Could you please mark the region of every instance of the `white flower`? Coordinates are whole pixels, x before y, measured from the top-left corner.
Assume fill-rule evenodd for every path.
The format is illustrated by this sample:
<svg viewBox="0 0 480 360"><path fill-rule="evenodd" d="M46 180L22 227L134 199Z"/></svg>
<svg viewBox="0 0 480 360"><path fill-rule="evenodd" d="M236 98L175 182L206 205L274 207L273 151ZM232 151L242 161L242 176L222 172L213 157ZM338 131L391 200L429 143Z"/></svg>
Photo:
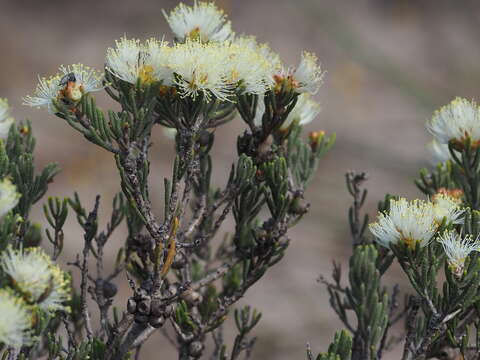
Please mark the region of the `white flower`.
<svg viewBox="0 0 480 360"><path fill-rule="evenodd" d="M460 208L460 202L452 197L444 193L437 193L432 199L434 205L435 221L439 224L441 224L444 218L447 224L458 224L463 223L463 216L464 210Z"/></svg>
<svg viewBox="0 0 480 360"><path fill-rule="evenodd" d="M212 41L223 41L233 38L233 33L231 27L230 21L226 21L226 17L222 10L218 9L213 3L198 2L195 0L192 7L181 3L172 11L168 15L164 10L163 13L173 33L178 40L182 42L188 39L199 40L203 42Z"/></svg>
<svg viewBox="0 0 480 360"><path fill-rule="evenodd" d="M462 240L462 236L454 231L446 231L437 239L442 245L446 254L449 267L456 276L461 276L463 271L466 259L471 252L476 251L480 251L480 243L477 239L473 239L472 235L466 235Z"/></svg>
<svg viewBox="0 0 480 360"><path fill-rule="evenodd" d="M6 99L1 99L0 97L0 138L3 139L7 139L10 128L14 122L14 118L10 116L10 110L8 102Z"/></svg>
<svg viewBox="0 0 480 360"><path fill-rule="evenodd" d="M42 77L38 76L38 83L33 96L29 95L23 98L23 104L34 107L46 107L50 113L55 113L56 111L53 101L57 98L61 89L60 83L61 79L60 75L56 75L49 78Z"/></svg>
<svg viewBox="0 0 480 360"><path fill-rule="evenodd" d="M388 247L392 244L396 244L403 243L410 248L414 249L418 242L422 247L428 245L436 231L438 226L435 222L435 216L434 207L432 203L419 200L407 201L404 197L397 200L392 199L390 202L390 211L379 215L376 222L369 225L370 230L380 245Z"/></svg>
<svg viewBox="0 0 480 360"><path fill-rule="evenodd" d="M190 97L194 98L200 94L204 95L206 100L209 101L212 95L221 100L227 100L232 93L233 87L225 81L225 69L228 51L228 47L215 43L203 43L187 40L185 43L177 44L172 48L172 52L169 64L174 74L176 74L174 82L178 86L181 97Z"/></svg>
<svg viewBox="0 0 480 360"><path fill-rule="evenodd" d="M136 83L140 73L144 64L145 53L143 51L143 46L138 39L129 39L123 37L119 40L115 40L116 48L108 48L106 56L106 69L116 77L124 81L134 84Z"/></svg>
<svg viewBox="0 0 480 360"><path fill-rule="evenodd" d="M427 148L431 154L433 159L433 163L435 164L440 163L438 162L444 163L449 160L451 160L451 155L449 149L448 144L442 144L438 142L438 141L434 139L429 143L427 144Z"/></svg>
<svg viewBox="0 0 480 360"><path fill-rule="evenodd" d="M293 79L296 84L296 90L301 93L308 92L314 94L318 91L321 85L324 74L321 69L320 65L318 63L317 65L318 59L314 54L307 52L303 52L299 66L296 69L292 74Z"/></svg>
<svg viewBox="0 0 480 360"><path fill-rule="evenodd" d="M163 85L171 86L173 79L173 74L169 66L169 58L171 50L167 42L157 40L153 38L149 39L143 45L138 39L128 39L125 36L116 42L116 48L108 48L106 56L106 69L115 76L124 81L135 84L139 79L141 83L148 84L157 81L161 81Z"/></svg>
<svg viewBox="0 0 480 360"><path fill-rule="evenodd" d="M298 99L296 104L292 111L290 112L285 121L280 128L284 129L288 128L293 122L298 122L299 125L304 125L309 123L319 114L321 109L319 104L315 101L309 93L303 93L298 96Z"/></svg>
<svg viewBox="0 0 480 360"><path fill-rule="evenodd" d="M37 107L46 107L52 113L56 112L54 101L63 100L70 102L78 102L84 94L97 91L103 89L102 80L103 78L100 72L82 64L74 64L67 66L60 66L59 73L48 78L39 78L39 82L33 96L26 96L23 100L25 105Z"/></svg>
<svg viewBox="0 0 480 360"><path fill-rule="evenodd" d="M31 313L22 299L18 298L9 291L5 289L0 289L0 312L1 316L0 327L0 342L8 346L18 349L25 345L30 345L32 342L32 334L31 332L33 321Z"/></svg>
<svg viewBox="0 0 480 360"><path fill-rule="evenodd" d="M18 204L19 199L21 195L17 191L16 187L7 177L0 182L0 219L4 216Z"/></svg>
<svg viewBox="0 0 480 360"><path fill-rule="evenodd" d="M234 38L233 43L241 47L249 48L254 51L262 55L267 61L272 69L276 72L281 71L282 67L282 62L278 54L273 51L268 44L264 43L259 44L254 36L250 36L243 35Z"/></svg>
<svg viewBox="0 0 480 360"><path fill-rule="evenodd" d="M46 253L38 247L18 250L8 247L2 254L0 264L3 270L11 279L15 288L24 296L29 303L35 303L42 309L46 311L67 310L64 303L70 299L69 286L69 277L60 269L58 265L54 264Z"/></svg>
<svg viewBox="0 0 480 360"><path fill-rule="evenodd" d="M427 123L427 127L439 143L446 144L453 140L460 143L468 139L474 143L480 141L480 112L475 102L460 98L456 98L449 104L443 107L439 110L435 112L431 120Z"/></svg>
<svg viewBox="0 0 480 360"><path fill-rule="evenodd" d="M225 63L225 80L233 86L238 86L241 93L259 94L263 94L274 85L274 81L273 77L275 69L267 58L260 52L258 48L253 48L249 46L243 46L235 43L228 46L226 56L228 57Z"/></svg>
<svg viewBox="0 0 480 360"><path fill-rule="evenodd" d="M298 122L299 125L304 125L310 123L319 113L321 109L319 104L314 100L313 100L311 95L307 93L299 94L297 102L295 106L288 116L284 123L282 124L281 129L287 129L294 122ZM259 98L255 115L254 122L255 126L260 126L262 122L262 118L265 111L265 106L263 98Z"/></svg>
<svg viewBox="0 0 480 360"><path fill-rule="evenodd" d="M254 124L257 126L261 126L262 124L262 119L265 112L265 107L264 98L263 96L259 96L256 109L254 120Z"/></svg>
<svg viewBox="0 0 480 360"><path fill-rule="evenodd" d="M169 86L173 84L173 73L169 65L169 58L171 53L171 49L168 45L168 42L155 40L154 38L147 40L144 51L145 51L144 65L143 67L144 71L139 75L147 76L150 70L152 79L143 79L144 82L153 81L161 81L162 85Z"/></svg>

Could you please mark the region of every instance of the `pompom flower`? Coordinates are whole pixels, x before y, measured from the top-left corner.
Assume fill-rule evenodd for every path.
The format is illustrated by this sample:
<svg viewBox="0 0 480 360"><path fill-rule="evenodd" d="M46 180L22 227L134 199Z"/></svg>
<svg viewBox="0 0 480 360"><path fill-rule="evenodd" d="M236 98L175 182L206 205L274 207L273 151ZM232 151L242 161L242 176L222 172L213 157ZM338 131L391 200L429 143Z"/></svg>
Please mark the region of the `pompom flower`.
<svg viewBox="0 0 480 360"><path fill-rule="evenodd" d="M447 144L452 141L457 145L461 146L466 140L470 141L473 145L477 145L480 140L480 112L476 103L460 98L456 98L450 103L434 113L432 119L428 122L427 127L439 143L443 144Z"/></svg>
<svg viewBox="0 0 480 360"><path fill-rule="evenodd" d="M292 76L294 83L297 92L302 93L307 92L313 94L317 93L322 83L324 73L318 63L318 58L314 54L307 52L303 52L300 63L291 76Z"/></svg>
<svg viewBox="0 0 480 360"><path fill-rule="evenodd" d="M10 116L10 108L7 100L5 99L1 99L0 97L0 138L3 139L7 139L10 128L14 122L14 118Z"/></svg>
<svg viewBox="0 0 480 360"><path fill-rule="evenodd" d="M171 50L167 42L154 39L148 39L144 45L138 39L128 39L125 36L116 42L116 48L107 48L106 61L106 70L118 78L128 83L135 84L138 80L144 84L150 84L157 81L161 81L165 85L171 85L173 80L172 76L173 74L169 66L169 57Z"/></svg>
<svg viewBox="0 0 480 360"><path fill-rule="evenodd" d="M284 123L282 124L281 128L284 129L288 128L293 122L298 122L299 125L304 125L309 123L319 114L321 109L319 104L315 101L309 93L299 94L297 102L295 106L288 116Z"/></svg>
<svg viewBox="0 0 480 360"><path fill-rule="evenodd" d="M435 221L435 215L434 204L420 200L407 201L404 197L397 200L392 199L390 202L390 211L379 215L376 222L369 225L370 230L380 245L387 247L403 243L413 250L418 242L422 247L428 245L437 230L437 225Z"/></svg>
<svg viewBox="0 0 480 360"><path fill-rule="evenodd" d="M58 96L61 89L60 84L61 78L59 75L55 75L49 78L43 77L38 76L38 83L33 96L29 95L23 98L23 104L28 106L37 107L46 107L50 113L55 113L56 111L54 104L54 101Z"/></svg>
<svg viewBox="0 0 480 360"><path fill-rule="evenodd" d="M292 123L296 122L300 125L305 125L309 123L319 114L321 109L319 104L314 100L313 100L311 95L307 93L299 95L296 105L287 117L284 123L282 124L281 129L288 129ZM263 115L265 111L265 104L262 98L258 100L257 109L255 114L254 123L257 127L261 125Z"/></svg>
<svg viewBox="0 0 480 360"><path fill-rule="evenodd" d="M108 71L121 80L135 84L141 72L146 70L142 68L145 64L145 55L143 51L143 46L140 42L140 40L134 39L129 39L123 37L119 40L115 40L116 48L107 48L106 59L106 70Z"/></svg>
<svg viewBox="0 0 480 360"><path fill-rule="evenodd" d="M39 78L39 82L33 96L27 96L23 98L24 105L36 107L46 107L52 113L56 113L55 101L62 101L65 103L75 103L79 101L84 94L97 91L103 89L102 81L103 77L98 71L82 64L75 64L67 66L60 66L59 73L48 78Z"/></svg>
<svg viewBox="0 0 480 360"><path fill-rule="evenodd" d="M232 93L233 86L225 81L225 68L228 57L228 47L215 43L210 43L206 44L194 41L188 41L185 43L177 44L172 48L172 52L170 58L170 67L175 75L175 85L179 88L179 92L182 97L190 97L195 98L201 93L208 102L212 95L221 100L227 100Z"/></svg>
<svg viewBox="0 0 480 360"><path fill-rule="evenodd" d="M233 86L238 87L240 93L260 94L264 94L267 90L273 86L274 82L273 76L275 71L274 65L259 51L258 47L245 46L235 43L225 48L227 59L225 62L225 81Z"/></svg>
<svg viewBox="0 0 480 360"><path fill-rule="evenodd" d="M449 160L451 160L451 155L449 149L448 144L442 144L438 142L438 141L434 139L429 143L427 144L427 148L429 151L433 159L432 163L436 164L440 162L444 163Z"/></svg>
<svg viewBox="0 0 480 360"><path fill-rule="evenodd" d="M173 84L173 73L169 65L169 58L171 53L171 49L168 45L168 42L156 40L152 38L145 43L144 49L145 55L144 64L139 75L141 80L146 83L156 81L161 81L162 85L169 86Z"/></svg>
<svg viewBox="0 0 480 360"><path fill-rule="evenodd" d="M432 199L434 205L435 221L440 225L445 218L446 224L458 224L463 222L463 218L464 210L459 207L461 202L457 199L452 197L447 194L443 193L439 193L434 195Z"/></svg>
<svg viewBox="0 0 480 360"><path fill-rule="evenodd" d="M5 289L0 289L0 312L1 316L0 327L0 343L18 349L25 345L30 345L32 342L32 336L31 332L33 319L31 313L23 300L17 297L11 292Z"/></svg>
<svg viewBox="0 0 480 360"><path fill-rule="evenodd" d="M198 2L195 0L193 6L188 6L181 3L173 10L168 15L164 10L163 13L171 29L177 40L183 42L188 39L193 40L199 40L203 42L212 41L223 41L231 39L234 35L232 31L230 21L227 21L225 14L212 3Z"/></svg>
<svg viewBox="0 0 480 360"><path fill-rule="evenodd" d="M18 204L19 199L21 195L17 191L16 187L7 177L0 182L0 219L4 216Z"/></svg>
<svg viewBox="0 0 480 360"><path fill-rule="evenodd" d="M42 309L46 311L68 310L64 303L70 299L70 283L68 275L62 271L58 265L54 264L48 255L41 249L36 247L32 248L15 250L9 246L2 254L0 261L0 265L5 273L9 276L15 289L20 292L29 303L38 305Z"/></svg>
<svg viewBox="0 0 480 360"><path fill-rule="evenodd" d="M268 44L264 43L258 43L255 36L247 36L243 35L237 37L236 36L232 43L241 47L248 48L262 55L266 59L270 66L273 71L278 72L282 70L282 62L279 55L272 50Z"/></svg>
<svg viewBox="0 0 480 360"><path fill-rule="evenodd" d="M445 251L447 257L447 261L450 269L456 276L460 277L463 272L466 259L472 251L480 251L480 243L477 239L473 239L472 235L467 235L463 239L461 235L454 231L447 231L439 236L438 240L442 245Z"/></svg>

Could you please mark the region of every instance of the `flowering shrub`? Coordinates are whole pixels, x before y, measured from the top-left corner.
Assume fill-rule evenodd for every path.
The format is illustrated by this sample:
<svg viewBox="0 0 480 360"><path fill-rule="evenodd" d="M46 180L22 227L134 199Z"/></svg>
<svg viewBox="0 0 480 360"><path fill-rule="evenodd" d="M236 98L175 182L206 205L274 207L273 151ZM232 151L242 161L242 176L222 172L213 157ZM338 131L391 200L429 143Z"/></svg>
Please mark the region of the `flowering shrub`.
<svg viewBox="0 0 480 360"><path fill-rule="evenodd" d="M173 343L181 360L251 358L255 339L250 336L262 315L251 307L235 308L237 301L283 257L290 243L288 233L310 209L303 192L316 171L319 159L332 147L335 137L318 130L302 137L302 127L317 116L321 108L313 97L320 88L324 74L315 55L304 51L297 66L287 67L270 47L249 36L235 34L225 14L212 3L194 2L192 6L181 4L165 16L175 40L121 38L107 51L102 72L81 64L60 66L56 74L40 78L34 93L24 98L25 105L44 108L115 158L119 176L119 193L114 197L110 219L103 229L98 224L100 195L89 210L76 193L64 199L49 197L43 206L47 228L29 221L30 210L45 194L59 167L52 163L38 173L34 167L35 140L29 122L15 122L6 100L0 100L0 347L4 359L138 359L141 346L158 331ZM379 204L376 220L372 223L362 209L368 192L363 187L367 174L353 171L346 175L347 188L353 199L349 219L353 247L346 283L342 278L341 266L335 262L331 281L320 278L330 295L330 304L346 329L337 332L327 351L314 356L310 347L306 348L308 360L361 360L387 359L393 346L403 347L402 359L477 359L480 352L480 108L472 101L456 99L435 113L426 126L434 138L429 146L436 165L430 170L422 169L416 183L424 198L411 200L388 193ZM237 138L236 158L222 188L213 183L211 150L215 143L215 129L231 121L243 122L245 129ZM150 153L155 141L151 130L157 125L175 140L175 156L162 188L150 180ZM83 251L67 264L80 275L78 285L56 262L63 254L65 220L72 212L83 231ZM411 285L401 303L399 286L387 287L382 278L396 262ZM127 225L113 270L104 265L104 250L112 245L110 240L121 223ZM123 306L113 307L119 274L126 276L131 293ZM232 344L224 337L223 323L232 312L237 332ZM95 97L104 91L116 104L116 111L97 108ZM164 207L160 214L152 209L151 196L163 190ZM40 246L43 237L49 241L48 255ZM395 325L404 319L405 331L397 332Z"/></svg>
<svg viewBox="0 0 480 360"><path fill-rule="evenodd" d="M235 303L274 265L282 258L289 244L288 230L299 222L309 208L303 192L316 169L318 160L333 144L334 138L321 131L311 133L307 141L302 138L302 126L315 118L320 107L312 98L322 83L323 73L315 55L304 51L297 67L286 67L268 45L259 43L253 36L235 35L225 14L210 3L194 2L192 6L181 4L165 16L174 36L173 42L155 38L141 40L124 37L106 50L105 68L99 71L81 64L61 66L56 74L40 78L34 93L24 98L25 105L43 108L82 134L92 145L101 147L114 157L119 173L119 192L114 198L110 220L103 230L98 224L100 197L96 198L93 209L87 209L77 194L68 199L48 198L43 209L48 225L44 231L28 217L31 207L42 198L58 168L51 164L37 176L33 167L34 138L29 123L14 123L5 100L0 103L0 216L0 308L9 314L0 321L0 340L5 359L131 359L154 332L160 331L170 338L173 332L179 359L195 359L209 355L216 359L237 359L244 353L249 357L255 340L249 335L260 319L260 314L248 306L234 310ZM238 155L222 188L213 183L211 177L213 166L210 151L215 144L215 129L230 121L243 121L247 129L238 136L236 148ZM175 151L171 174L165 177L163 189L150 181L149 153L153 145L152 130L157 125L175 137ZM63 251L65 221L72 211L84 232L84 250L74 259L66 259L73 270L79 273L80 283L72 283L70 276L55 263ZM127 231L114 268L108 271L104 263L104 251L117 227L125 222ZM122 308L112 307L113 300L117 295L116 278L125 273L132 292ZM232 311L238 332L232 345L224 340L222 323ZM117 105L115 110L105 111L97 107L95 99L103 90ZM164 194L164 211L160 215L152 210L151 195L162 190ZM39 247L43 231L51 246L51 258ZM224 224L227 218L233 218L234 227L229 229ZM100 313L98 324L92 315L93 311ZM206 350L205 343L213 341L212 350ZM86 304L91 297L97 309ZM220 232L229 231L220 242Z"/></svg>
<svg viewBox="0 0 480 360"><path fill-rule="evenodd" d="M367 193L362 187L366 173L347 173L348 190L355 200L349 215L354 250L349 263L348 285L342 285L340 265L334 264L333 283L321 277L330 295L330 303L351 335L344 331L338 332L328 352L318 355L317 359L374 359L387 358L387 351L402 342L404 359L477 359L480 352L480 324L479 320L480 288L479 189L480 183L479 172L480 150L477 133L480 128L480 109L475 103L462 99L456 99L435 113L426 126L434 138L430 148L437 164L432 171L422 169L416 184L427 198L410 201L404 198L387 194L384 201L380 202L377 220L368 226L372 236L367 235L368 215L360 215ZM391 289L382 285L381 280L394 261L398 262L414 290L407 291L403 307L399 303L400 290L397 284ZM392 335L392 327L402 319L406 322L403 336ZM308 349L308 358L313 360L313 353Z"/></svg>

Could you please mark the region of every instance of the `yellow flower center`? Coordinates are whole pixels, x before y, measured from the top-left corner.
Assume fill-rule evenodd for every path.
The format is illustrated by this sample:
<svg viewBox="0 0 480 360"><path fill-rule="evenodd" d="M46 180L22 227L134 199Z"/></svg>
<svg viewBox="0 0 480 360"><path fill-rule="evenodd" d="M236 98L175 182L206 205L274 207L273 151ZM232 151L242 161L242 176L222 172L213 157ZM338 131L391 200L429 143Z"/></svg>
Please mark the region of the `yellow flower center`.
<svg viewBox="0 0 480 360"><path fill-rule="evenodd" d="M154 82L155 80L154 76L153 75L154 70L152 66L150 65L145 65L141 67L139 71L139 78L141 83L144 84L150 84Z"/></svg>
<svg viewBox="0 0 480 360"><path fill-rule="evenodd" d="M200 34L200 29L198 26L196 27L188 33L187 37L192 40L195 41L201 40L200 39L201 32Z"/></svg>

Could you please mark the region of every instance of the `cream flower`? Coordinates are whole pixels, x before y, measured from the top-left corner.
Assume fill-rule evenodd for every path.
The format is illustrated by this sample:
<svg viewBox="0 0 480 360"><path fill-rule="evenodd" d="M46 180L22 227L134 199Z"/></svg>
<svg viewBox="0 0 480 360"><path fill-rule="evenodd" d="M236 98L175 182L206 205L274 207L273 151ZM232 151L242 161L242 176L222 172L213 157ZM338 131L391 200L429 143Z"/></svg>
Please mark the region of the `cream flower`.
<svg viewBox="0 0 480 360"><path fill-rule="evenodd" d="M463 272L466 259L471 252L476 251L480 251L480 243L477 239L473 239L472 235L467 235L463 239L461 235L454 231L446 231L437 239L442 245L446 254L449 267L456 276L461 276Z"/></svg>
<svg viewBox="0 0 480 360"><path fill-rule="evenodd" d="M297 102L295 106L288 116L284 123L282 124L281 129L287 129L294 122L298 122L299 125L304 125L309 123L319 114L321 109L319 104L314 100L313 100L311 95L307 93L299 94ZM260 126L262 122L262 118L265 111L265 103L261 97L258 102L254 122L255 126Z"/></svg>
<svg viewBox="0 0 480 360"><path fill-rule="evenodd" d="M292 74L293 79L296 87L296 90L301 93L306 92L314 94L318 91L321 85L324 74L321 69L320 65L318 63L318 58L314 54L307 52L303 52L300 63Z"/></svg>
<svg viewBox="0 0 480 360"><path fill-rule="evenodd" d="M119 40L115 40L116 48L108 48L106 55L106 69L116 77L124 81L134 84L136 83L141 72L146 70L143 68L145 60L145 55L143 46L140 42L140 40L134 39L129 39L123 37Z"/></svg>
<svg viewBox="0 0 480 360"><path fill-rule="evenodd" d="M451 155L449 149L448 144L442 144L438 142L438 141L434 139L429 143L427 144L427 148L432 156L433 160L433 163L436 164L440 162L443 163L449 160L451 160Z"/></svg>
<svg viewBox="0 0 480 360"><path fill-rule="evenodd" d="M234 43L227 47L227 59L225 62L225 80L233 86L238 86L240 93L260 94L264 94L268 89L272 87L274 83L273 76L275 72L274 68L267 58L256 48L248 46L244 46Z"/></svg>
<svg viewBox="0 0 480 360"><path fill-rule="evenodd" d="M23 98L23 104L28 106L37 107L46 107L50 113L55 113L56 111L54 104L54 101L58 96L61 89L60 82L61 82L61 78L58 74L49 78L43 77L38 77L38 83L33 96L29 95Z"/></svg>
<svg viewBox="0 0 480 360"><path fill-rule="evenodd" d="M33 322L32 316L27 306L22 299L17 297L9 291L5 289L0 289L0 312L1 316L0 327L0 343L18 349L25 345L30 345L32 342L32 335L31 331Z"/></svg>
<svg viewBox="0 0 480 360"><path fill-rule="evenodd" d="M64 303L70 299L70 285L68 276L60 269L58 265L54 264L46 253L41 249L36 247L32 248L15 250L9 246L2 254L0 261L0 265L5 273L11 278L14 286L25 298L28 302L37 304L42 309L46 311L68 310Z"/></svg>
<svg viewBox="0 0 480 360"><path fill-rule="evenodd" d="M183 42L188 39L195 40L199 40L203 42L212 41L224 41L232 38L234 34L232 31L230 21L226 21L226 17L222 10L218 9L213 3L198 2L195 0L193 6L188 6L181 3L172 11L168 15L164 10L163 13L173 33L178 40Z"/></svg>
<svg viewBox="0 0 480 360"><path fill-rule="evenodd" d="M103 89L102 80L103 78L100 72L82 64L74 64L67 66L60 66L59 73L48 78L39 78L39 82L33 96L27 96L23 99L25 105L37 107L46 107L52 113L56 112L54 102L60 100L71 102L78 102L84 94L97 91Z"/></svg>
<svg viewBox="0 0 480 360"><path fill-rule="evenodd" d="M11 127L14 122L14 118L10 116L10 108L7 100L5 99L1 99L0 97L0 138L5 140L8 136L9 131Z"/></svg>
<svg viewBox="0 0 480 360"><path fill-rule="evenodd" d="M139 75L147 77L150 70L152 78L149 81L161 81L162 85L169 86L173 84L173 73L169 65L169 60L171 52L171 48L168 46L168 42L155 40L157 39L152 38L147 41L144 47L145 55L145 62L143 68L143 72ZM148 82L148 77L144 81Z"/></svg>
<svg viewBox="0 0 480 360"><path fill-rule="evenodd" d="M440 225L445 218L446 224L458 224L463 223L463 218L464 210L460 208L460 202L444 193L437 193L432 199L434 205L435 221Z"/></svg>
<svg viewBox="0 0 480 360"><path fill-rule="evenodd" d="M427 123L427 127L439 143L444 144L448 144L450 140L462 143L468 138L473 143L480 142L480 113L477 104L461 98L456 98L449 104L443 107L439 110L435 112L431 120Z"/></svg>
<svg viewBox="0 0 480 360"><path fill-rule="evenodd" d="M270 65L271 69L275 72L280 72L282 69L282 62L279 55L272 50L268 44L264 43L258 43L255 36L249 36L244 35L236 37L233 41L233 43L241 47L248 48L262 55L267 61Z"/></svg>
<svg viewBox="0 0 480 360"><path fill-rule="evenodd" d="M390 211L379 215L376 222L369 225L370 230L380 245L387 247L401 243L413 249L418 242L422 247L428 245L437 230L437 225L435 221L434 204L420 200L407 201L404 197L398 200L391 199L390 204Z"/></svg>
<svg viewBox="0 0 480 360"><path fill-rule="evenodd" d="M284 123L282 124L281 128L284 129L288 128L292 123L296 121L300 125L304 125L309 123L319 114L321 109L319 104L315 101L309 93L303 93L298 96L298 100L295 106L288 116Z"/></svg>
<svg viewBox="0 0 480 360"><path fill-rule="evenodd" d="M196 41L188 41L182 44L177 44L172 48L172 52L170 58L170 67L175 75L175 84L178 86L181 96L194 98L200 94L204 95L208 102L212 95L221 100L227 100L232 93L233 86L225 81L225 67L228 56L228 47L215 43L204 44Z"/></svg>
<svg viewBox="0 0 480 360"><path fill-rule="evenodd" d="M17 206L19 199L21 195L17 191L16 187L7 177L0 182L0 219L4 216L11 210Z"/></svg>

